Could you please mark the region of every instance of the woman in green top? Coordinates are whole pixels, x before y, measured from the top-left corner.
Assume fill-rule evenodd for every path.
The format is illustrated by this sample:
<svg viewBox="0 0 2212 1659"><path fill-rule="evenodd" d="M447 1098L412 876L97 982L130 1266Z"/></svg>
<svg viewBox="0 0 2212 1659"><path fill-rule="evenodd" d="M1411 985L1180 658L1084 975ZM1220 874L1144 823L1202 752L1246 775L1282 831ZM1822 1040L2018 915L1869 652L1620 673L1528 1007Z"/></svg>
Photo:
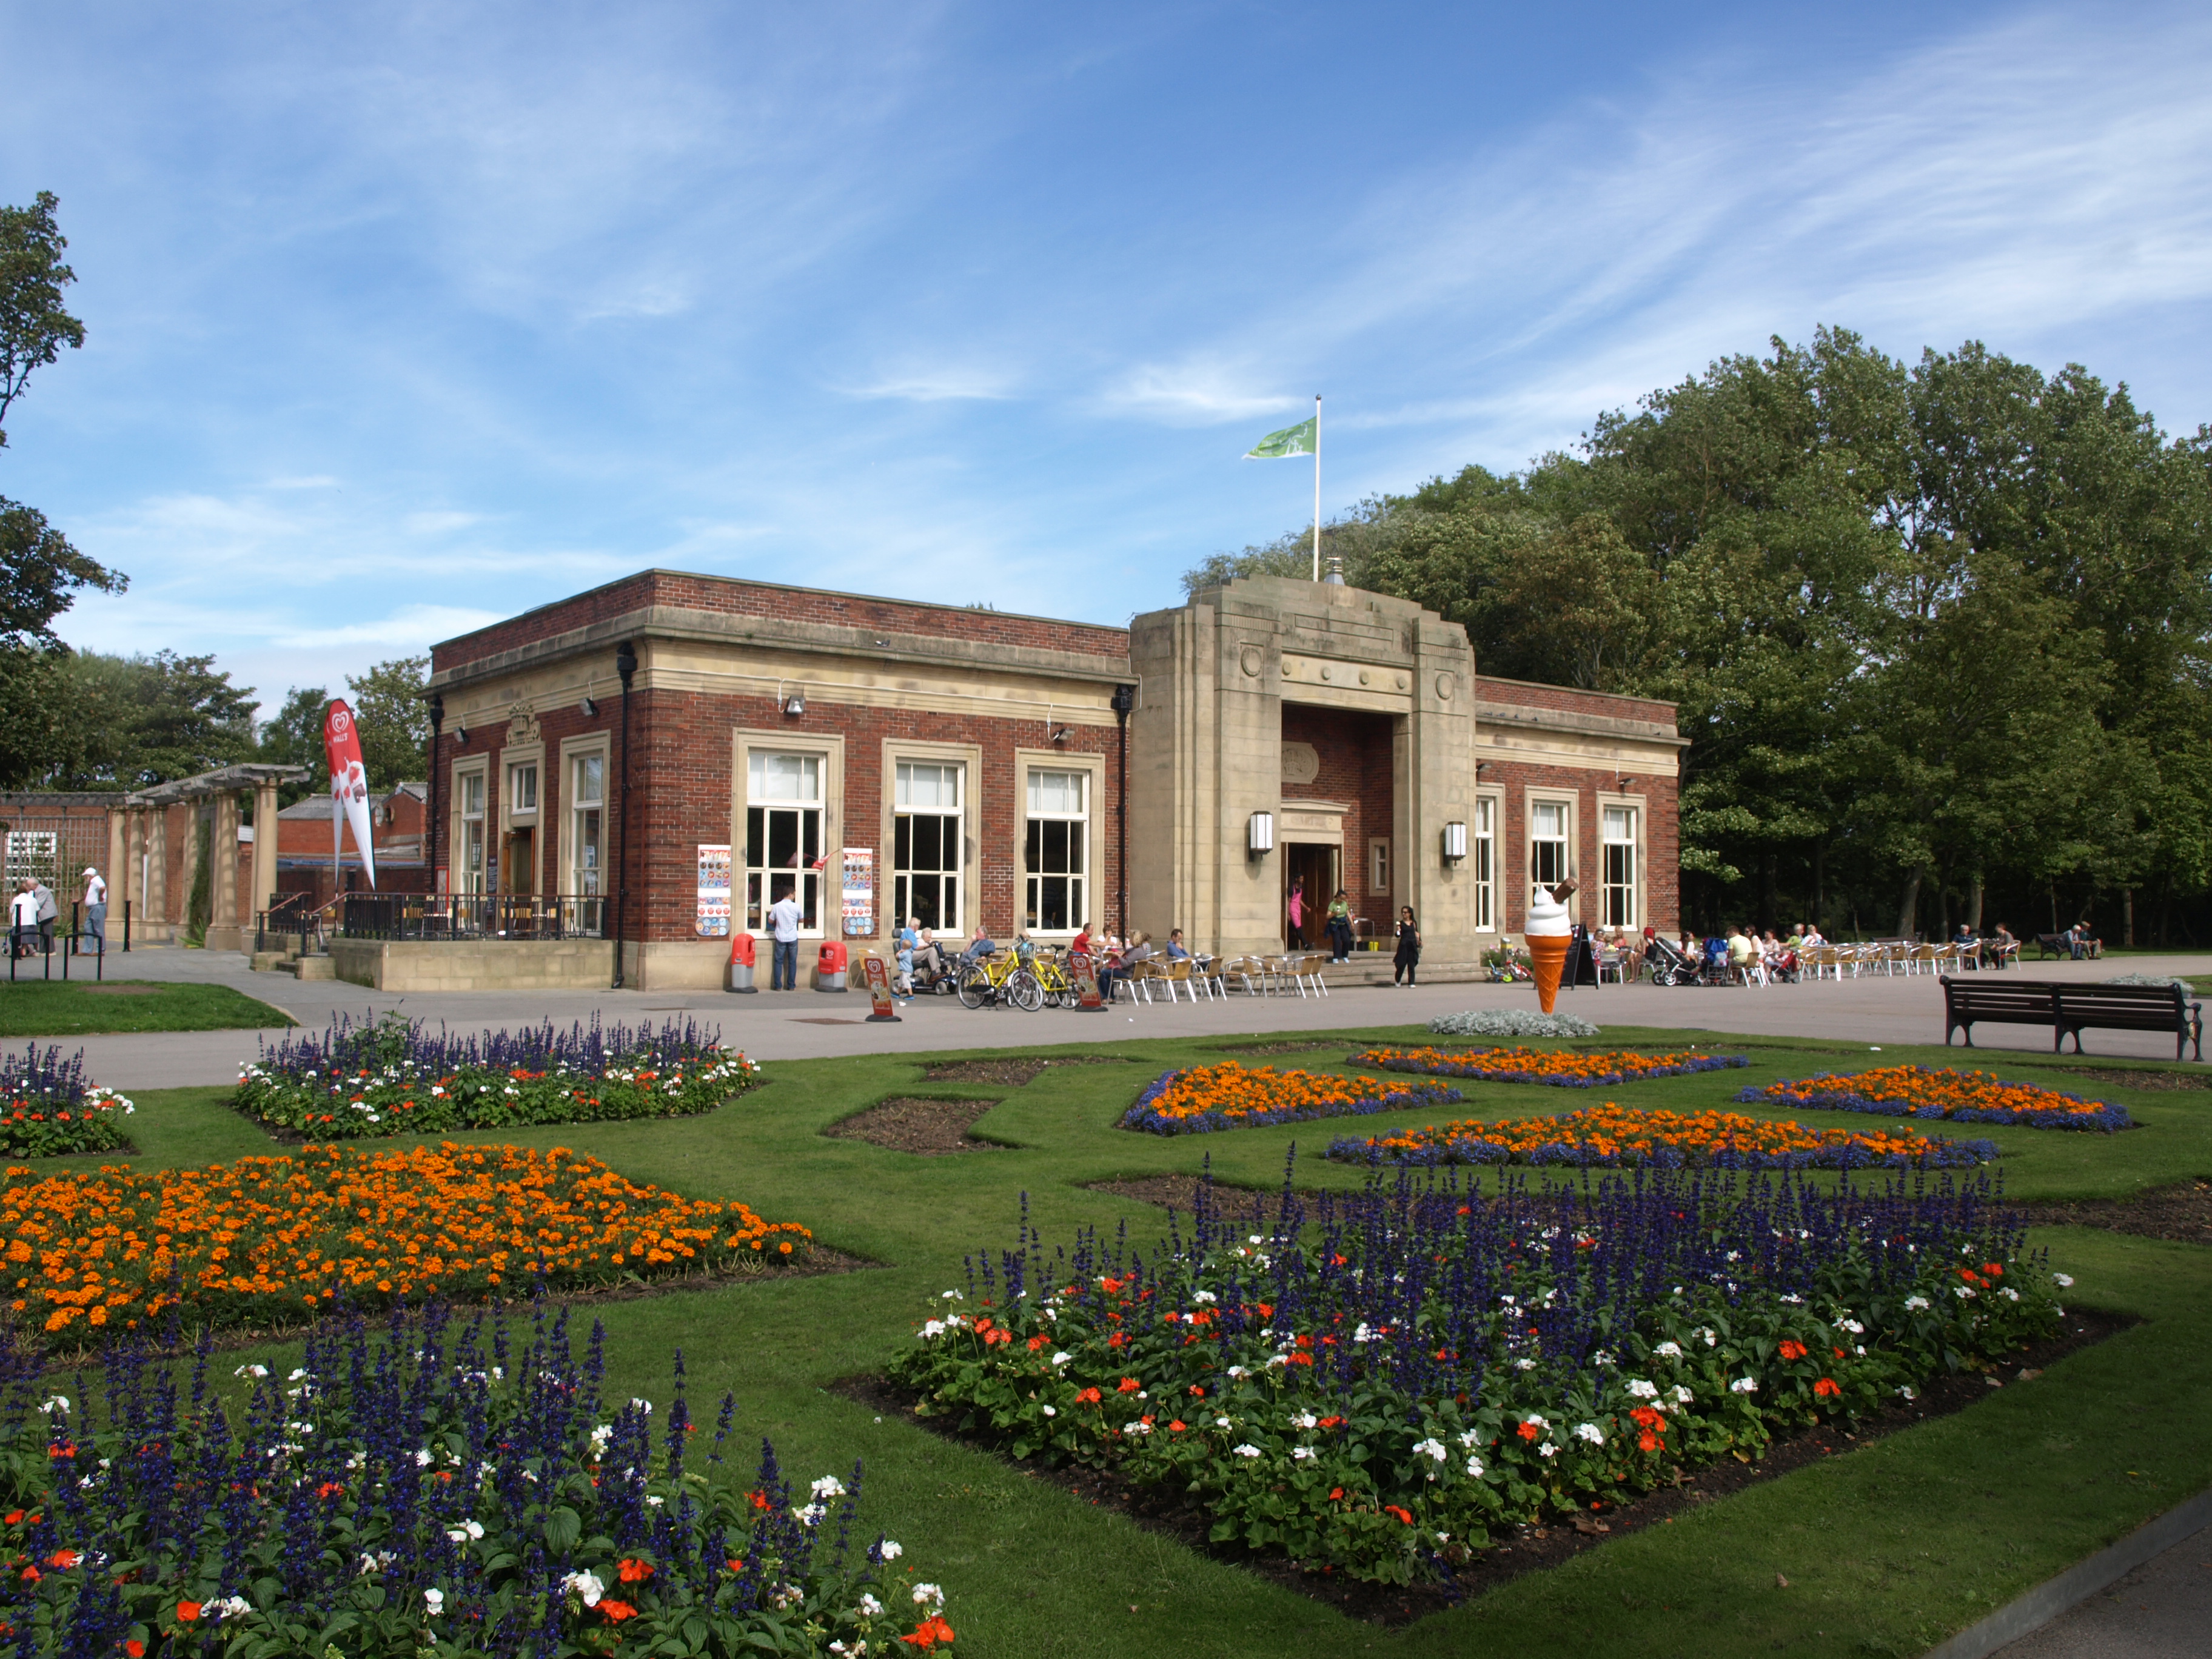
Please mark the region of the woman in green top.
<svg viewBox="0 0 2212 1659"><path fill-rule="evenodd" d="M1345 890L1339 889L1327 909L1326 927L1333 946L1333 961L1342 962L1346 960L1352 945L1352 931L1347 896Z"/></svg>

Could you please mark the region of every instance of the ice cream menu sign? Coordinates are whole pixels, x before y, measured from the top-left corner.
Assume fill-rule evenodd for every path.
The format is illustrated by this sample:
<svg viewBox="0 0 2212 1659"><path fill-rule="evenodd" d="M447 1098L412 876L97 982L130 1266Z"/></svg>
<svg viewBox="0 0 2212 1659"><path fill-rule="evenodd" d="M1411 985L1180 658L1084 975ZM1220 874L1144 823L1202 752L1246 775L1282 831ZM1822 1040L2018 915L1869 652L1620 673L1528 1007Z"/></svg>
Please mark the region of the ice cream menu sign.
<svg viewBox="0 0 2212 1659"><path fill-rule="evenodd" d="M727 937L731 927L732 848L730 844L696 844L697 874L696 933L702 937Z"/></svg>
<svg viewBox="0 0 2212 1659"><path fill-rule="evenodd" d="M842 932L847 937L868 937L874 933L874 850L871 848L845 848L842 852Z"/></svg>

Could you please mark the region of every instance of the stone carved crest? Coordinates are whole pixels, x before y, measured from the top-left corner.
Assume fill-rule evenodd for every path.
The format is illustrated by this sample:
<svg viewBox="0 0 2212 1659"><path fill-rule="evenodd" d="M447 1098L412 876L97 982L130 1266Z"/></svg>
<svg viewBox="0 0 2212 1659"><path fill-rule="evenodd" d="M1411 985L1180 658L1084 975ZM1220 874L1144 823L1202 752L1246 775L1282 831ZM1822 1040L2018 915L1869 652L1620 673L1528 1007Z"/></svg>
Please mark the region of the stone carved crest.
<svg viewBox="0 0 2212 1659"><path fill-rule="evenodd" d="M1318 775L1319 765L1317 750L1312 744L1286 740L1282 744L1281 782L1304 784L1313 782Z"/></svg>
<svg viewBox="0 0 2212 1659"><path fill-rule="evenodd" d="M530 702L526 701L512 705L506 743L509 745L530 744L538 743L541 738L540 723Z"/></svg>

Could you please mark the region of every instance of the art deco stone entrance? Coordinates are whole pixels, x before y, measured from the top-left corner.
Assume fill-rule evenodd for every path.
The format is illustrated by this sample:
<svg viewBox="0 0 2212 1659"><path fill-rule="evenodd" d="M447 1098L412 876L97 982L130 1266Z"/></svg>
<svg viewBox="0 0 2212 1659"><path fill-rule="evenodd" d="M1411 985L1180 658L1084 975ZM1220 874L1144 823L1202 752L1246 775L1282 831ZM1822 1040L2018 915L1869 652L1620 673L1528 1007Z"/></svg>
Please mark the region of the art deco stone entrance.
<svg viewBox="0 0 2212 1659"><path fill-rule="evenodd" d="M1172 926L1225 953L1273 952L1285 945L1284 896L1301 873L1317 911L1340 884L1380 935L1400 904L1415 907L1431 953L1455 960L1475 953L1474 885L1462 857L1447 855L1447 826L1468 823L1475 798L1474 658L1463 629L1409 602L1333 585L1259 577L1201 592L1182 608L1139 616L1132 625L1132 664L1140 690L1131 723L1129 866L1133 925L1161 936ZM1265 815L1269 850L1253 850L1255 816Z"/></svg>

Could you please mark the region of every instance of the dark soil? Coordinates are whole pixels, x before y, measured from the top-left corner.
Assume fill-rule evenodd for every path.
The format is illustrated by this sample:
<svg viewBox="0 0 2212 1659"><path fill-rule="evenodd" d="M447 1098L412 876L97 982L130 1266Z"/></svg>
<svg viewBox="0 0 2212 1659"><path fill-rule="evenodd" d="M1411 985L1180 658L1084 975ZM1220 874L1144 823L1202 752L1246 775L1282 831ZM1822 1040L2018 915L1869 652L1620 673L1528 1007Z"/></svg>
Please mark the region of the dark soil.
<svg viewBox="0 0 2212 1659"><path fill-rule="evenodd" d="M997 1100L962 1100L893 1097L822 1132L831 1138L859 1139L883 1147L925 1157L1007 1149L968 1135L967 1128L999 1103Z"/></svg>
<svg viewBox="0 0 2212 1659"><path fill-rule="evenodd" d="M1182 1174L1166 1174L1085 1184L1090 1189L1174 1210L1186 1217L1194 1214L1200 1177ZM1256 1223L1272 1226L1276 1194L1224 1185L1216 1181L1213 1186L1213 1201L1218 1211L1226 1215L1249 1214Z"/></svg>
<svg viewBox="0 0 2212 1659"><path fill-rule="evenodd" d="M2212 1071L2183 1072L2073 1067L2045 1071L2044 1077L2065 1090L2078 1086L2076 1079L2153 1091L2212 1090Z"/></svg>
<svg viewBox="0 0 2212 1659"><path fill-rule="evenodd" d="M985 1084L1013 1086L1026 1085L1049 1067L1130 1063L1125 1055L1081 1055L1060 1057L967 1060L932 1065L925 1070L924 1080Z"/></svg>
<svg viewBox="0 0 2212 1659"><path fill-rule="evenodd" d="M2212 1244L2212 1176L2200 1176L2170 1186L2152 1189L2125 1199L2071 1200L2019 1205L2031 1224L2087 1226L2162 1239L2200 1244Z"/></svg>
<svg viewBox="0 0 2212 1659"><path fill-rule="evenodd" d="M1282 1557L1258 1556L1209 1543L1211 1516L1170 1495L1130 1486L1110 1474L1084 1468L1018 1465L1029 1478L1051 1482L1079 1500L1118 1510L1135 1524L1181 1542L1191 1550L1234 1563L1279 1586L1327 1603L1346 1616L1386 1626L1403 1625L1477 1596L1523 1575L1558 1566L1611 1535L1670 1522L1675 1516L1828 1457L1847 1453L1899 1429L1963 1409L2000 1387L2031 1383L2051 1362L2102 1340L2136 1322L2131 1319L2075 1310L2060 1336L2007 1358L1999 1375L1949 1376L1925 1383L1917 1400L1862 1421L1849 1431L1826 1425L1774 1443L1758 1462L1715 1464L1622 1506L1550 1525L1518 1528L1460 1570L1453 1586L1391 1587L1303 1572ZM861 1376L833 1383L833 1390L878 1411L913 1419L917 1396L880 1376ZM976 1444L921 1419L916 1425L971 1448Z"/></svg>

